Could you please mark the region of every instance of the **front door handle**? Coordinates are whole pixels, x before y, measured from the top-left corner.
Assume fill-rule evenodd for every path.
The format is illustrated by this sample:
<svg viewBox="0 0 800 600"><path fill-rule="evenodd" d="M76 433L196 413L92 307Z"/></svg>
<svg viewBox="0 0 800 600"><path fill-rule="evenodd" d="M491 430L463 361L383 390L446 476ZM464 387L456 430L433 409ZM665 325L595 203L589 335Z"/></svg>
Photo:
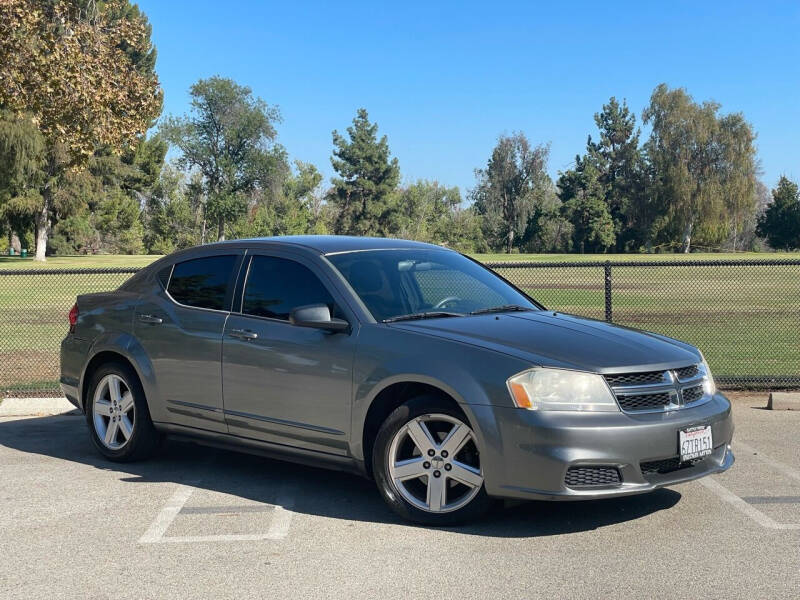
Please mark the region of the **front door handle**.
<svg viewBox="0 0 800 600"><path fill-rule="evenodd" d="M253 340L258 338L258 334L254 332L249 330L237 329L232 329L229 334L232 337L238 338L244 340Z"/></svg>
<svg viewBox="0 0 800 600"><path fill-rule="evenodd" d="M160 324L163 322L162 318L155 316L147 314L140 314L138 317L140 322L151 324Z"/></svg>

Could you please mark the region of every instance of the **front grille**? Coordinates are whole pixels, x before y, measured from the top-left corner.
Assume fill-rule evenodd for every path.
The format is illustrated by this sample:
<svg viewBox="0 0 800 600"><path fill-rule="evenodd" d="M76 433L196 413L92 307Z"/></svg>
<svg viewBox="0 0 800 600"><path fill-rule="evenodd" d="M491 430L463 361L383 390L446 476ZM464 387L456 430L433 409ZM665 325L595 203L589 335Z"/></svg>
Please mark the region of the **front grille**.
<svg viewBox="0 0 800 600"><path fill-rule="evenodd" d="M687 404L695 402L699 400L703 397L704 393L703 385L693 386L694 387L685 388L682 392L682 396L684 404Z"/></svg>
<svg viewBox="0 0 800 600"><path fill-rule="evenodd" d="M693 378L697 376L699 372L698 365L692 365L690 366L681 368L674 370L679 380L685 380Z"/></svg>
<svg viewBox="0 0 800 600"><path fill-rule="evenodd" d="M676 456L671 458L653 461L644 462L640 463L640 468L643 475L665 474L693 466L693 465L703 459L697 459L681 463L679 457Z"/></svg>
<svg viewBox="0 0 800 600"><path fill-rule="evenodd" d="M604 375L605 380L611 388L621 409L628 412L645 411L663 411L677 409L687 405L700 403L704 396L703 385L696 384L701 376L705 380L705 373L698 364L667 370L608 374Z"/></svg>
<svg viewBox="0 0 800 600"><path fill-rule="evenodd" d="M672 399L672 394L665 392L649 394L626 395L617 394L617 400L622 410L629 411L636 411L661 409L669 405Z"/></svg>
<svg viewBox="0 0 800 600"><path fill-rule="evenodd" d="M711 457L720 452L722 445L714 448L711 456L706 456L681 463L678 455L670 458L658 460L641 462L640 467L642 474L646 476L658 474L665 474L694 466L698 463Z"/></svg>
<svg viewBox="0 0 800 600"><path fill-rule="evenodd" d="M665 371L653 371L651 372L628 373L605 375L605 379L610 386L629 386L665 383Z"/></svg>
<svg viewBox="0 0 800 600"><path fill-rule="evenodd" d="M588 466L570 467L567 471L564 482L566 486L572 488L580 488L621 485L621 480L620 473L616 467Z"/></svg>

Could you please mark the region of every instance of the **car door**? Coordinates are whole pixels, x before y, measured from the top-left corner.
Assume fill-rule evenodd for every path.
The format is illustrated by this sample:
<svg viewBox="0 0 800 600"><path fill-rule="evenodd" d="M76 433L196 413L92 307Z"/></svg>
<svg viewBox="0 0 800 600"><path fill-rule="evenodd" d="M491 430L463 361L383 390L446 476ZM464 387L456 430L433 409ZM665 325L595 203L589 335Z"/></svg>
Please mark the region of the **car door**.
<svg viewBox="0 0 800 600"><path fill-rule="evenodd" d="M221 367L222 339L225 321L228 316L243 251L233 250L223 253L197 257L178 262L159 273L161 284L157 293L143 297L137 306L134 322L135 335L151 361L157 397L169 416L170 422L184 426L222 432L228 431L223 412Z"/></svg>
<svg viewBox="0 0 800 600"><path fill-rule="evenodd" d="M231 434L312 450L345 455L349 436L352 387L352 372L356 336L353 330L337 333L292 325L289 321L289 311L299 306L322 303L328 304L333 314L354 323L354 318L345 307L324 271L310 261L294 255L272 252L249 254L244 275L239 310L232 312L226 323L222 349L222 371L226 420Z"/></svg>

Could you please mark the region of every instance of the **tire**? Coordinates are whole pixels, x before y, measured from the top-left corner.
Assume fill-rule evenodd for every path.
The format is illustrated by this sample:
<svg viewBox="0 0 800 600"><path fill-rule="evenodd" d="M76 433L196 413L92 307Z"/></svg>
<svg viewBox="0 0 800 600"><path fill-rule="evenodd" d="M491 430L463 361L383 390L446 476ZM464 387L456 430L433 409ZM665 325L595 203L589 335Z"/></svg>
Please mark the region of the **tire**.
<svg viewBox="0 0 800 600"><path fill-rule="evenodd" d="M476 437L465 415L452 403L434 395L423 395L407 401L388 416L378 431L372 454L373 472L379 491L391 509L405 519L429 526L451 525L477 519L487 511L492 503L485 490Z"/></svg>
<svg viewBox="0 0 800 600"><path fill-rule="evenodd" d="M102 455L108 459L117 462L129 462L146 459L153 454L160 444L162 437L155 429L150 416L144 392L137 374L129 365L118 362L110 362L102 365L93 373L88 387L85 412L92 442Z"/></svg>

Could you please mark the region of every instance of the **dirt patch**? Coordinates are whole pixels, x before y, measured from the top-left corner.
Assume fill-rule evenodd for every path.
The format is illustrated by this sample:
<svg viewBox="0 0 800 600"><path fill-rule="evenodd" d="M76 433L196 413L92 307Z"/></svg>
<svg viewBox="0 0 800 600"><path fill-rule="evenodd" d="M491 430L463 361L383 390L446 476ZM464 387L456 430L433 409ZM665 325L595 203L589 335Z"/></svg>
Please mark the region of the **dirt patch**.
<svg viewBox="0 0 800 600"><path fill-rule="evenodd" d="M35 388L40 396L42 389L50 388L56 389L60 370L58 351L48 350L17 350L0 353L0 390ZM15 391L14 395L21 393Z"/></svg>

